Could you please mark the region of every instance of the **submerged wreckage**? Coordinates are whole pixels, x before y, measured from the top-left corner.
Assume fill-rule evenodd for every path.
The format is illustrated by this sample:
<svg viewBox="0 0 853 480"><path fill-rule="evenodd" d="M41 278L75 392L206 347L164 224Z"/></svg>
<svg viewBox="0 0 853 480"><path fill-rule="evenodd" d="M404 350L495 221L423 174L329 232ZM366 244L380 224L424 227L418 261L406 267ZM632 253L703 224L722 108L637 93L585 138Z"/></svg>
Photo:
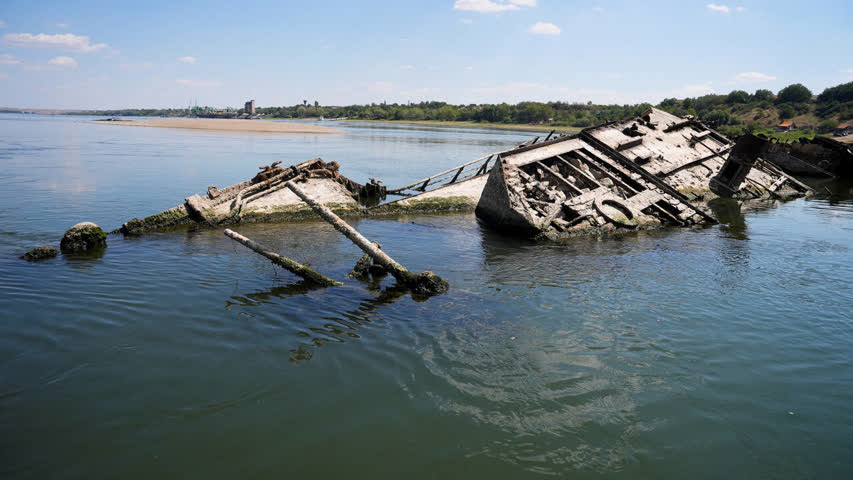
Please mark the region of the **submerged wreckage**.
<svg viewBox="0 0 853 480"><path fill-rule="evenodd" d="M183 225L227 225L243 222L296 220L313 216L312 210L286 185L297 182L312 198L342 216L388 215L418 211L475 211L478 217L493 228L520 234L550 238L571 235L653 228L665 225L688 226L715 223L702 204L718 195L742 200L758 198L790 198L812 194L812 190L763 158L767 146L756 137L747 136L735 143L690 117L683 118L652 108L638 117L588 128L577 134L534 139L510 150L494 153L395 190L388 190L375 180L363 186L339 174L339 164L316 159L282 169L277 163L264 167L254 178L222 189L210 186L205 195L192 195L182 204L155 215L126 222L119 231L134 234ZM384 198L386 194L404 197L378 206L365 207L370 199Z"/></svg>
<svg viewBox="0 0 853 480"><path fill-rule="evenodd" d="M698 203L718 196L748 199L767 197L789 198L810 194L809 188L760 158L762 142L755 137L744 137L736 144L692 118L683 118L652 108L639 117L589 128L577 134L504 152L491 172L476 209L477 217L495 228L550 238L596 232L654 228L664 225L688 226L715 223L714 218Z"/></svg>

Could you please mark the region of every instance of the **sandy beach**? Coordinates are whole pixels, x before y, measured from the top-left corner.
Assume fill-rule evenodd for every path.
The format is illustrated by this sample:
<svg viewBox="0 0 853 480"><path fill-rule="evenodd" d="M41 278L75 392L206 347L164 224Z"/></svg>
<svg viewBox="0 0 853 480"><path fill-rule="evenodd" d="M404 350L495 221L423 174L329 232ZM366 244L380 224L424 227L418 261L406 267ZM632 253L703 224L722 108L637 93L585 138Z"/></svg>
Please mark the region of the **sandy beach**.
<svg viewBox="0 0 853 480"><path fill-rule="evenodd" d="M292 122L277 122L258 120L226 119L212 119L166 118L168 119L137 120L95 121L90 123L102 125L116 125L169 128L176 128L241 132L282 133L309 133L316 134L343 133L343 131L331 128Z"/></svg>

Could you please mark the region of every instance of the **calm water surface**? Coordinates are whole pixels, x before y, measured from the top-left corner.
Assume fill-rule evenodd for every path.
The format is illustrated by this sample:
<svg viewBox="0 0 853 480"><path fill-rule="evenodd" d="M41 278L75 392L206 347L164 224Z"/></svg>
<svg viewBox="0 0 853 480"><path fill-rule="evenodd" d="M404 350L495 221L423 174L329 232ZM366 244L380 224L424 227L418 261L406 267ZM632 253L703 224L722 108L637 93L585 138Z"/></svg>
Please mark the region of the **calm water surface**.
<svg viewBox="0 0 853 480"><path fill-rule="evenodd" d="M243 135L87 124L80 118L0 115L0 476L7 478L283 478L302 474L311 478L523 478L550 475L585 478L849 478L853 471L853 203L847 186L829 186L844 195L765 206L761 209L718 208L724 224L699 231L673 230L607 239L579 239L564 245L541 245L500 237L481 228L472 214L361 220L353 224L413 271L431 269L451 282L451 292L422 302L394 292L392 280L364 283L347 279L343 288L313 289L223 236L220 230L111 238L103 255L67 256L32 264L16 258L31 247L57 243L64 229L87 219L111 230L130 218L155 213L212 184L225 186L252 176L258 167L279 159L289 164L317 157L340 162L345 175L362 182L372 175L395 187L530 138L523 132L343 125L346 134L331 136ZM239 232L342 280L361 253L322 221L296 224L239 226Z"/></svg>

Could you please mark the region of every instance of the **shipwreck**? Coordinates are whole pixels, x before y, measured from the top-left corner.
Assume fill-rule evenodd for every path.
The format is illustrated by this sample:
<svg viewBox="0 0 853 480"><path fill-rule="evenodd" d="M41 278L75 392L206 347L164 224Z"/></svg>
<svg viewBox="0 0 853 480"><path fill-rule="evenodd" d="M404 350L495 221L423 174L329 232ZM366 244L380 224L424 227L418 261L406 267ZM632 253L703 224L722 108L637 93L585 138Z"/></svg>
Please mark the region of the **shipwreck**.
<svg viewBox="0 0 853 480"><path fill-rule="evenodd" d="M316 217L313 211L286 185L293 181L318 202L342 217L404 214L418 212L473 211L488 227L526 235L550 237L655 228L663 226L699 226L716 222L704 206L707 201L720 196L744 200L767 198L787 199L810 195L814 192L767 159L767 142L748 135L735 143L691 117L680 117L652 108L637 117L587 128L576 134L539 136L505 151L496 152L398 188L388 189L374 178L362 185L342 175L337 162L326 162L319 158L284 168L277 163L262 167L252 179L221 189L211 185L204 194L189 196L183 203L155 215L126 222L118 231L135 234L178 227L221 226L247 222L292 221ZM383 203L386 195L399 197Z"/></svg>
<svg viewBox="0 0 853 480"><path fill-rule="evenodd" d="M769 197L790 198L811 194L811 189L760 157L763 142L756 137L744 137L736 144L693 118L681 118L651 107L639 117L588 128L577 134L523 147L501 154L490 174L476 209L477 216L492 228L524 235L552 238L582 234L657 228L664 225L690 226L716 223L701 203L719 196L744 200Z"/></svg>
<svg viewBox="0 0 853 480"><path fill-rule="evenodd" d="M300 219L314 214L295 194L285 187L287 181L298 179L321 202L341 214L359 212L364 208L358 201L384 195L384 187L375 182L362 185L340 174L338 164L318 158L284 168L275 162L271 165L259 167L260 171L252 179L220 189L210 185L204 195L196 194L185 199L184 203L142 219L135 218L123 224L118 231L127 234L138 234L184 226L216 226L259 221L284 221Z"/></svg>

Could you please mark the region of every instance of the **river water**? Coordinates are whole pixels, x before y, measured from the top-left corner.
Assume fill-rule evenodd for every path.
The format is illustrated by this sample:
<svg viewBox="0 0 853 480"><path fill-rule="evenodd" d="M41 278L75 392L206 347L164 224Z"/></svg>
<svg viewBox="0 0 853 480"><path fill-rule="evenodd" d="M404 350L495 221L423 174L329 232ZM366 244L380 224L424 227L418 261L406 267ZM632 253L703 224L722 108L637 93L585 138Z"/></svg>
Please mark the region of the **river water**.
<svg viewBox="0 0 853 480"><path fill-rule="evenodd" d="M697 231L675 229L613 238L581 238L562 245L535 244L494 234L479 226L473 214L431 215L353 221L354 226L413 271L431 269L451 282L450 293L425 300L394 293L390 279L369 284L347 279L342 287L315 290L214 230L126 237L111 235L103 255L66 256L30 263L17 257L38 245L56 245L65 229L80 221L94 221L109 231L128 219L158 212L213 184L221 187L251 177L259 166L281 159L285 165L317 157L340 162L343 174L361 183L374 176L395 187L530 138L525 132L344 124L342 135L249 135L88 124L84 118L2 114L0 126L0 478L290 478L532 478L549 475L583 478L849 478L853 470L853 206L848 185L829 185L838 195L741 210L737 206L717 209L724 224ZM238 226L238 231L336 279L344 279L361 252L324 222Z"/></svg>

